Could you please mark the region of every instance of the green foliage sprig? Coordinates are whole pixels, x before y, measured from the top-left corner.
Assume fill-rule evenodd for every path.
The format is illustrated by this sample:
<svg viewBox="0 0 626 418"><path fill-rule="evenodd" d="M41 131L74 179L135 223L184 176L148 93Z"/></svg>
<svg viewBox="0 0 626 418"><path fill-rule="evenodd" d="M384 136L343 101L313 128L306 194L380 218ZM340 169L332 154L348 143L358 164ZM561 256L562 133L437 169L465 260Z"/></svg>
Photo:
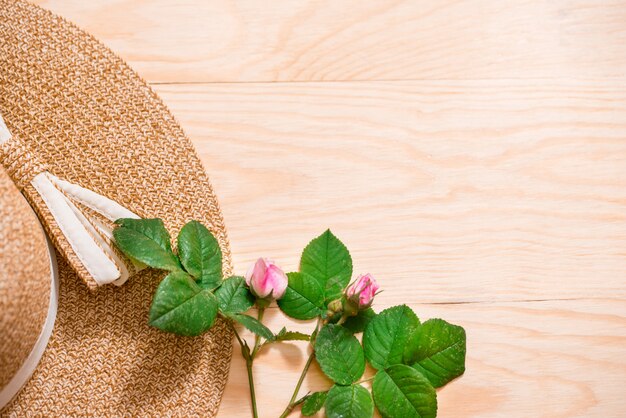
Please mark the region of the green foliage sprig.
<svg viewBox="0 0 626 418"><path fill-rule="evenodd" d="M182 228L177 238L177 250L172 249L170 236L160 219L119 219L114 234L115 242L122 252L135 262L169 272L156 289L148 320L149 324L164 331L187 336L197 336L210 329L218 316L224 317L232 327L246 361L254 417L258 417L252 367L259 350L269 344L298 340L309 341L312 351L288 404L280 418L287 417L299 404L303 415L310 416L323 409L327 417L345 417L364 418L373 416L375 408L384 417L408 417L431 418L437 415L436 389L465 373L466 336L463 328L440 319L431 319L422 323L408 305L389 307L378 314L370 307L379 287L370 275L361 276L353 283L353 263L347 247L328 230L308 244L302 253L299 271L285 274L274 264L259 260L246 276L222 277L222 255L218 242L208 229L199 222L191 221ZM310 335L283 329L275 334L262 323L264 310L275 298L282 313L296 320L317 320L316 326ZM302 382L313 361L317 362L323 372L334 383L328 390L306 394L298 399ZM252 347L238 333L235 322L253 332L256 338ZM377 371L373 378L361 380L368 363ZM245 313L256 305L258 314L256 318ZM362 384L372 379L371 390Z"/></svg>

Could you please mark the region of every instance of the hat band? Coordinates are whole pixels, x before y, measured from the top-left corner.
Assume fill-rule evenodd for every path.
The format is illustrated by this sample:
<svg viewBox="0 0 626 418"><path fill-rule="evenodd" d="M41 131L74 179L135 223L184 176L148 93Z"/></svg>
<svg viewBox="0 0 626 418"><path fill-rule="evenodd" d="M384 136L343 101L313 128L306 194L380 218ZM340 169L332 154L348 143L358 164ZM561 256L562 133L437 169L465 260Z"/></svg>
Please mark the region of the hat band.
<svg viewBox="0 0 626 418"><path fill-rule="evenodd" d="M58 308L59 283L56 259L54 250L49 239L47 239L47 244L50 256L50 267L51 277L50 296L47 315L41 331L37 340L33 346L30 353L24 362L6 385L0 389L0 410L10 402L31 377L42 357L47 345L53 330Z"/></svg>
<svg viewBox="0 0 626 418"><path fill-rule="evenodd" d="M90 190L63 180L50 173L47 168L27 146L24 142L12 136L0 116L0 161L5 167L9 175L21 189L33 187L44 203L48 211L75 255L97 285L112 283L120 285L126 281L130 275L143 267L126 260L114 246L112 232L116 220L122 218L140 218L136 214L111 199Z"/></svg>

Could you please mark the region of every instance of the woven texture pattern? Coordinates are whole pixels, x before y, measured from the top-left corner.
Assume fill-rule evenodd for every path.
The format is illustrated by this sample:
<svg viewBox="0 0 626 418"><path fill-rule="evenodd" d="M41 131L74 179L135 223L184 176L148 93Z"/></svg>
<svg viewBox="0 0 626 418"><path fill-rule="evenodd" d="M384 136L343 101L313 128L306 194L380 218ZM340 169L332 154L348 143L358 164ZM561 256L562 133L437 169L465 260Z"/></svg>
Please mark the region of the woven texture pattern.
<svg viewBox="0 0 626 418"><path fill-rule="evenodd" d="M47 315L51 282L50 259L44 234L35 215L4 170L0 169L0 351L0 388L6 385L27 358L39 336Z"/></svg>
<svg viewBox="0 0 626 418"><path fill-rule="evenodd" d="M111 198L143 217L160 217L174 236L188 220L196 219L206 224L219 240L224 257L224 274L231 273L230 254L222 218L212 189L192 146L166 108L150 88L117 57L91 37L67 22L36 6L23 2L0 0L0 110L10 131L57 176ZM93 290L84 284L89 280L33 187L26 184L23 192L43 222L59 253L60 295L58 316L50 342L41 362L27 386L3 412L3 416L179 416L183 417L212 416L216 414L228 373L232 348L230 331L222 321L202 338L184 338L161 332L146 325L152 295L163 274L149 269L137 274L121 287L109 285Z"/></svg>
<svg viewBox="0 0 626 418"><path fill-rule="evenodd" d="M20 141L15 138L13 138L7 142L0 145L0 163L19 188L23 188L38 174L48 169L47 165L42 162L37 156L30 151L25 143Z"/></svg>

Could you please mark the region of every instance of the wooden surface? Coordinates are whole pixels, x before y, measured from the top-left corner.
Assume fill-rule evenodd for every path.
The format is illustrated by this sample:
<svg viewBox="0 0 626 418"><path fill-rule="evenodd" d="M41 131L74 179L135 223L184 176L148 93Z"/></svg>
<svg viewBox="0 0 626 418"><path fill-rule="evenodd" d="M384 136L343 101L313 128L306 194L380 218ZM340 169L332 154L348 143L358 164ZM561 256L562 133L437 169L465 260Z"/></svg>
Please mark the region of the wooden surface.
<svg viewBox="0 0 626 418"><path fill-rule="evenodd" d="M125 58L162 96L197 147L218 193L229 232L237 272L242 273L258 255L271 256L288 270L296 269L299 252L308 240L329 226L352 250L356 272L372 272L385 290L377 299L377 309L406 301L421 318L441 317L465 326L468 336L467 373L439 392L440 417L625 417L626 351L626 2L605 0L491 1L206 1L187 2L54 0L39 3L79 24ZM265 351L256 368L262 417L276 417L287 401L306 357L303 344L288 344ZM244 367L236 352L220 416L249 417L247 385ZM313 324L288 322L273 309L268 316L275 331L285 324L306 332ZM305 382L306 389L323 389L329 384L316 369Z"/></svg>

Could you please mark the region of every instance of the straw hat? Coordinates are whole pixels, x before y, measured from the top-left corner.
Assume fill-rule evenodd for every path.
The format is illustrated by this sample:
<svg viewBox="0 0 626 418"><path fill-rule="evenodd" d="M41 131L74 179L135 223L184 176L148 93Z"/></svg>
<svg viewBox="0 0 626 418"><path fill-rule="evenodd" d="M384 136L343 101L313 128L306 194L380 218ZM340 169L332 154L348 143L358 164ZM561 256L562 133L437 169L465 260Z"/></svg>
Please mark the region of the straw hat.
<svg viewBox="0 0 626 418"><path fill-rule="evenodd" d="M58 296L58 279L56 273L56 262L53 251L48 245L44 232L35 214L4 171L0 169L0 309L1 313L0 318L0 404L7 404L29 378L42 355L50 336L56 312Z"/></svg>
<svg viewBox="0 0 626 418"><path fill-rule="evenodd" d="M231 274L230 253L221 214L204 169L188 139L158 97L127 65L101 44L71 24L38 7L22 1L0 0L0 116L0 163L36 212L57 252L59 293L57 298L47 244L15 190L5 193L6 186L0 187L0 325L0 394L8 395L23 379L27 382L2 411L1 416L215 416L228 374L232 347L230 330L220 321L206 336L195 338L178 337L147 326L147 321L152 295L163 274L150 269L142 270L123 258L111 242L112 219L133 216L162 218L173 236L188 220L197 219L209 227L221 244L224 274ZM44 352L46 331L54 326Z"/></svg>

